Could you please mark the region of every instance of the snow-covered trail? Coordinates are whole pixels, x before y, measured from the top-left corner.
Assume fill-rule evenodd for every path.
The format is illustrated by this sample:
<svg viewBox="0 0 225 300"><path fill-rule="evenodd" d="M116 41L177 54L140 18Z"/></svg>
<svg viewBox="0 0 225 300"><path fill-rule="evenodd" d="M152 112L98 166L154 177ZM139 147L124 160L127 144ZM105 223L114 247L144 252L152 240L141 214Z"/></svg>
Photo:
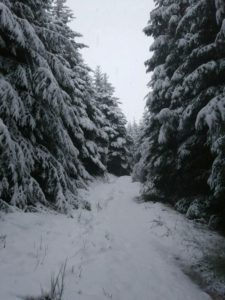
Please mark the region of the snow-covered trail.
<svg viewBox="0 0 225 300"><path fill-rule="evenodd" d="M151 203L145 204L139 204L134 200L139 194L139 183L132 183L131 177L110 177L109 182L98 182L91 185L89 192L85 192L84 196L92 203L92 211L74 211L74 218L50 214L26 214L18 213L7 215L0 222L0 236L5 236L5 243L0 241L0 300L15 300L19 296L31 295L36 296L40 295L41 289L48 290L51 276L53 272L57 273L62 263L67 261L64 293L63 300L102 300L106 299L127 300L207 300L212 299L189 279L182 271L180 267L181 262L187 262L201 255L198 245L203 241L207 243L208 233L194 227L193 223L163 205ZM211 243L215 238L211 236Z"/></svg>
<svg viewBox="0 0 225 300"><path fill-rule="evenodd" d="M211 298L203 292L185 276L179 268L173 262L173 248L168 250L160 241L160 237L155 235L156 231L151 232L152 220L148 208L133 201L139 194L139 184L131 182L131 177L122 177L120 178L115 178L108 184L99 184L92 189L89 200L93 203L94 199L97 211L95 222L85 238L91 246L92 250L87 248L87 256L83 258L82 273L78 286L81 294L78 299L89 300L113 299L122 300L203 300ZM67 290L65 299L73 299L73 280Z"/></svg>

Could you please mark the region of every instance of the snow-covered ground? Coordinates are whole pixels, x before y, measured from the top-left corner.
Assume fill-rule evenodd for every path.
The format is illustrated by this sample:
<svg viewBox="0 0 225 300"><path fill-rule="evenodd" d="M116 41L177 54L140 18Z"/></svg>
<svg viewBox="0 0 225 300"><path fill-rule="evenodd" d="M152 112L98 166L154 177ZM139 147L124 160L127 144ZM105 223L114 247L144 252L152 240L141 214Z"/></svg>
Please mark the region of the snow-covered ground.
<svg viewBox="0 0 225 300"><path fill-rule="evenodd" d="M139 194L139 183L132 183L130 176L118 178L110 176L107 182L100 181L92 184L88 192L84 192L82 196L92 203L92 212L82 210L74 211L73 218L51 213L34 213L24 214L19 212L2 216L0 222L0 300L14 300L27 295L39 296L42 290L49 291L51 276L58 273L61 266L66 263L65 284L63 300L101 300L105 299L128 300L206 300L212 298L204 292L182 271L182 267L192 266L204 257L205 251L209 251L224 242L218 235L207 231L200 225L196 225L164 205L157 203L137 203L136 198Z"/></svg>

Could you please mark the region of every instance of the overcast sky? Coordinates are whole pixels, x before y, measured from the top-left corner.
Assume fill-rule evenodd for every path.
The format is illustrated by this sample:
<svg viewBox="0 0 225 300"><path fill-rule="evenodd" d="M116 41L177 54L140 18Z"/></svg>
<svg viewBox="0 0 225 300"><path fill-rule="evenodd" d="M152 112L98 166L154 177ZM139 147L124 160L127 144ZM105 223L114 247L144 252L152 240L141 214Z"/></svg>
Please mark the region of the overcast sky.
<svg viewBox="0 0 225 300"><path fill-rule="evenodd" d="M76 19L71 23L71 27L83 35L82 42L89 46L89 49L82 50L83 56L85 60L92 69L95 69L97 65L101 66L103 71L107 73L111 82L116 89L116 96L120 98L123 111L130 122L135 118L138 122L142 115L145 104L144 98L148 91L146 86L150 79L150 75L146 73L144 63L149 57L149 49L151 40L143 34L143 29L148 22L150 10L154 7L153 0L67 0L67 4L74 12Z"/></svg>

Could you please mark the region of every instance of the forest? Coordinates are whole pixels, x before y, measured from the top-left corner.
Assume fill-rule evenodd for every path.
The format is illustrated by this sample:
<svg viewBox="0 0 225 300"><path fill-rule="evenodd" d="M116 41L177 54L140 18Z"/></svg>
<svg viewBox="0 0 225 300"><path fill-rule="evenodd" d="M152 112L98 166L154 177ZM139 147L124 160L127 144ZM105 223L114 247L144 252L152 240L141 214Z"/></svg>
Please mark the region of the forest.
<svg viewBox="0 0 225 300"><path fill-rule="evenodd" d="M149 59L144 62L149 81L145 109L141 121L128 122L114 87L101 65L101 60L95 71L88 65L82 55L85 39L80 33L74 31L70 25L75 13L64 0L0 0L0 263L3 267L0 277L0 299L49 300L75 299L166 300L225 299L225 72L225 0L154 0L155 8L151 11L142 34L149 38ZM144 269L139 285L127 288L136 279L129 274L145 265L148 253L158 262L149 266L158 274L158 282L148 269ZM55 272L55 266L61 271L51 279L51 292L39 292L41 274ZM104 265L103 271L96 271L102 288L100 292L95 281L88 280L82 283L84 269L89 265L88 274ZM25 283L18 283L16 275L22 265L28 265L22 272L30 275L36 286L27 287ZM104 279L110 265L114 268L120 260L125 264L113 271L124 285ZM79 288L74 293L72 279L68 280L69 289L65 292L64 280L68 275L68 264L72 275L77 274ZM110 258L102 256L100 262L90 266L87 262L96 261L93 257L97 246L101 254L116 249ZM168 256L179 262L167 264L165 254L161 260L158 252L168 252ZM16 297L8 292L13 290L9 279L13 274L16 285ZM163 262L168 277L173 273L174 278L166 280L159 267ZM79 265L77 260L70 262L75 255L71 247L81 254ZM48 254L50 248L58 249L57 255L52 249L51 255L57 260L46 262L52 256ZM23 239L27 239L28 254L21 243ZM30 271L32 254L35 261L35 268ZM168 289L173 284L175 288L174 294L169 294ZM162 293L154 290L162 282ZM21 253L21 261L15 261L17 253ZM148 230L141 222L150 223ZM148 241L156 244L148 249ZM114 254L125 251L120 258ZM29 293L42 294L36 298ZM54 240L53 227L58 240ZM152 286L147 282L147 278L151 278ZM130 269L133 261L138 262ZM174 240L178 247L172 246ZM49 239L44 233L50 233Z"/></svg>
<svg viewBox="0 0 225 300"><path fill-rule="evenodd" d="M114 95L114 89L108 81L107 76L98 68L94 74L90 75L90 70L83 60L79 50L86 46L77 41L80 34L72 31L68 25L73 13L64 6L64 1L58 1L51 7L51 1L8 1L0 2L1 22L1 81L0 85L1 105L0 110L1 114L0 191L1 207L7 209L8 205L27 210L39 204L53 207L60 211L65 211L72 207L77 207L86 203L79 203L78 188L84 188L93 177L103 175L107 170L117 175L125 175L129 173L126 125L125 118Z"/></svg>

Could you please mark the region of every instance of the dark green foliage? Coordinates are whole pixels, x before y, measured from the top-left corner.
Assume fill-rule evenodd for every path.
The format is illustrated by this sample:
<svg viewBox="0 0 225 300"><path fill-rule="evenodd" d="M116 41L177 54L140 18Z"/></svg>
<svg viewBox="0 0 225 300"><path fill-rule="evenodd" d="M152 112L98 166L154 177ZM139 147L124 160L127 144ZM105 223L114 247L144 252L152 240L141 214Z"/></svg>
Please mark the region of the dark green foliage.
<svg viewBox="0 0 225 300"><path fill-rule="evenodd" d="M162 0L156 2L156 7L151 13L151 17L148 25L144 30L147 35L155 38L151 48L153 55L146 63L148 72L153 71L152 78L150 84L152 91L148 96L147 107L149 114L145 118L145 127L143 131L142 146L142 154L135 168L140 178L144 183L144 194L151 197L160 198L173 204L179 199L183 197L192 199L200 197L209 204L211 212L225 216L225 160L224 141L225 129L224 125L225 115L224 102L225 96L224 92L225 88L225 53L224 49L225 39L225 5L223 1L205 0Z"/></svg>
<svg viewBox="0 0 225 300"><path fill-rule="evenodd" d="M128 143L128 139L126 127L126 120L124 115L119 107L118 99L114 95L114 89L109 82L106 74L102 74L100 68L98 67L95 73L95 78L96 100L99 109L102 113L105 119L104 130L107 134L108 138L107 150L105 158L106 160L107 170L111 173L118 176L127 175L130 173L129 158Z"/></svg>
<svg viewBox="0 0 225 300"><path fill-rule="evenodd" d="M101 114L95 102L94 88L91 84L89 70L83 61L79 49L84 46L76 41L80 35L72 31L67 24L71 17L65 6L58 5L66 1L57 1L57 14L51 5L51 1L22 1L5 1L0 2L0 150L0 200L1 206L7 207L7 205L17 206L26 210L28 207L40 204L49 205L61 211L65 211L72 206L79 206L77 188L84 187L94 174L103 175L106 169L95 141L104 138L104 133L101 128Z"/></svg>

